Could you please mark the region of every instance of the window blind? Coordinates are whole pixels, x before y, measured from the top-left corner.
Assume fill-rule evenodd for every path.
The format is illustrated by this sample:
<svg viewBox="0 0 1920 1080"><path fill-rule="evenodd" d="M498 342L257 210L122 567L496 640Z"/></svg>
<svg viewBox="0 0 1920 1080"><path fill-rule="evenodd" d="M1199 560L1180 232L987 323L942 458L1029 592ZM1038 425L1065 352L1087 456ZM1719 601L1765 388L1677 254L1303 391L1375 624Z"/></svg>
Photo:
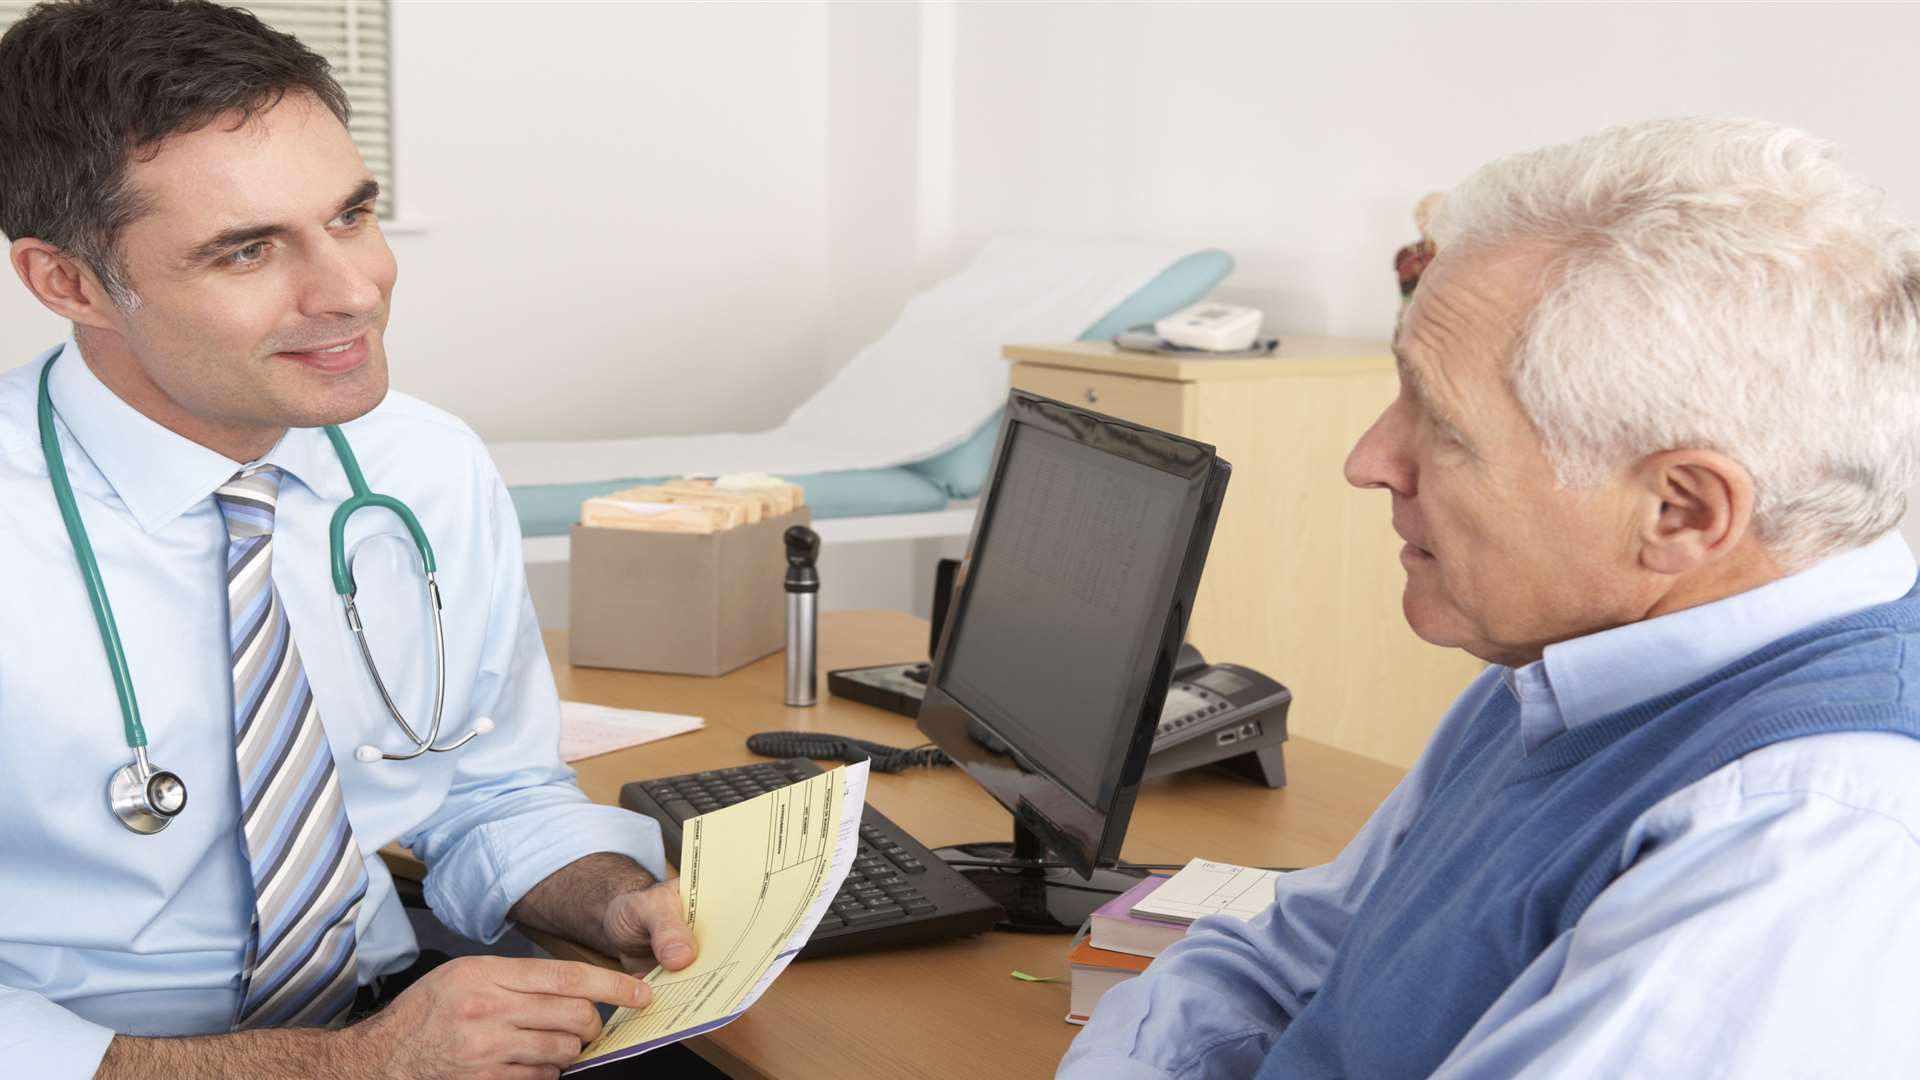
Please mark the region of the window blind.
<svg viewBox="0 0 1920 1080"><path fill-rule="evenodd" d="M333 75L348 97L351 109L350 133L382 190L381 216L391 218L394 206L388 0L253 0L231 5L246 8L271 27L293 35L329 61ZM0 0L0 31L25 15L38 0Z"/></svg>

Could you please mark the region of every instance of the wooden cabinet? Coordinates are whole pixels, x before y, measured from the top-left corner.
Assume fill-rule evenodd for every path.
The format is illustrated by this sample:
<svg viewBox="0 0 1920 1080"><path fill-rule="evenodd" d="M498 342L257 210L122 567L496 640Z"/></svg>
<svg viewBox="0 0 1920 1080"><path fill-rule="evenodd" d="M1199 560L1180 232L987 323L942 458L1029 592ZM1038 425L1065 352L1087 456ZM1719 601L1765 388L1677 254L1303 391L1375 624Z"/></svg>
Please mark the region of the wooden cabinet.
<svg viewBox="0 0 1920 1080"><path fill-rule="evenodd" d="M1246 664L1273 676L1294 691L1289 731L1403 767L1412 763L1450 702L1484 665L1466 653L1422 643L1406 625L1400 606L1404 580L1386 492L1351 488L1343 478L1343 462L1350 448L1397 392L1393 361L1385 343L1360 339L1284 337L1276 355L1259 359L1173 359L1121 351L1106 343L1006 346L1014 387L1210 443L1234 468L1191 621L1189 638L1209 659Z"/></svg>

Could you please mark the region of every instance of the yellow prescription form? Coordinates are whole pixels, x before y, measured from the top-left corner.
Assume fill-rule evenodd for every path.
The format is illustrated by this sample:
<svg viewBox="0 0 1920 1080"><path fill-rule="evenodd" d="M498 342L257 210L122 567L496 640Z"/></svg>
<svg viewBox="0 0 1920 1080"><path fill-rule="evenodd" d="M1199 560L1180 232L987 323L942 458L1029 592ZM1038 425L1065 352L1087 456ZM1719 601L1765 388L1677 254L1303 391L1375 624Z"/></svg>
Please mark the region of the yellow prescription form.
<svg viewBox="0 0 1920 1080"><path fill-rule="evenodd" d="M698 959L677 973L658 967L644 979L653 989L652 1003L642 1009L620 1008L565 1074L584 1071L719 1028L743 1014L775 980L809 938L848 873L857 853L869 766L862 761L685 821L679 866L680 889L688 921L698 946Z"/></svg>

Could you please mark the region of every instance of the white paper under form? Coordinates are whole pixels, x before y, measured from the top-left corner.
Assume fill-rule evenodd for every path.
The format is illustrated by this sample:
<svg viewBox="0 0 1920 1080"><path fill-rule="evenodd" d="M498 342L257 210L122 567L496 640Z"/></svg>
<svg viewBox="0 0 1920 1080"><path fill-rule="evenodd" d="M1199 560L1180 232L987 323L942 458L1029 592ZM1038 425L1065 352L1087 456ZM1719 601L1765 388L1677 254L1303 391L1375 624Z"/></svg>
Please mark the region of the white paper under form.
<svg viewBox="0 0 1920 1080"><path fill-rule="evenodd" d="M563 761L570 763L601 754L704 728L704 720L699 717L622 709L606 706L563 700L560 704L560 753Z"/></svg>

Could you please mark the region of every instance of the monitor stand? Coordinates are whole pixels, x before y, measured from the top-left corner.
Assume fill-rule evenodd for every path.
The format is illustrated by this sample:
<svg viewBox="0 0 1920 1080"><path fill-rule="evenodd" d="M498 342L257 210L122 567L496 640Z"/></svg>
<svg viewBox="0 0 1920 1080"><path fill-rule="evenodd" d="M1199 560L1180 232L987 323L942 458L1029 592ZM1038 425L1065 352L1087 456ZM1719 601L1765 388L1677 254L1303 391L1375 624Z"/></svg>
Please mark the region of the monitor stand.
<svg viewBox="0 0 1920 1080"><path fill-rule="evenodd" d="M1096 908L1136 885L1145 873L1096 868L1091 879L1083 879L1076 871L1046 860L1047 849L1039 837L1016 820L1014 841L969 843L935 849L935 853L1002 907L1004 914L995 929L1023 933L1075 933ZM972 866L965 863L989 861L1004 864L996 866Z"/></svg>

